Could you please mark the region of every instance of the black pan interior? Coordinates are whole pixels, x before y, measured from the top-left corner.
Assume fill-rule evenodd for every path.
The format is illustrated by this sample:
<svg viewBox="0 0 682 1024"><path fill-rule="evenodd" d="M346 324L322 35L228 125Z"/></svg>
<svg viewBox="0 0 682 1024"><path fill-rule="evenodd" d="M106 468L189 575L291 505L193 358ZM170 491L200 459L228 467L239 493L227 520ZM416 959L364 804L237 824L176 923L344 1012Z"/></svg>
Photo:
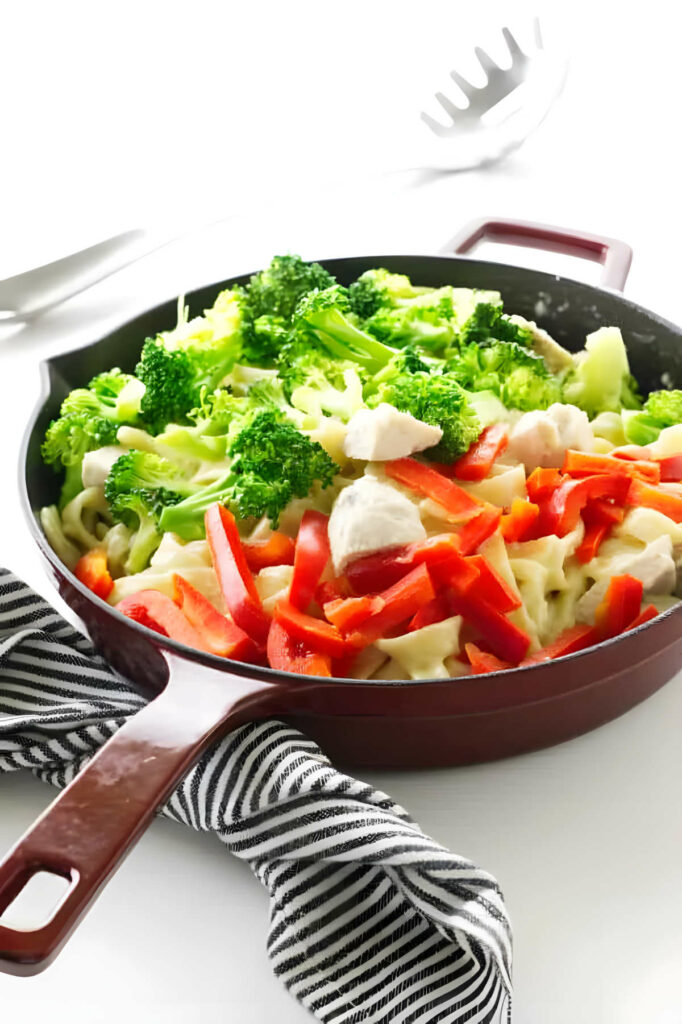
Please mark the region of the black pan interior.
<svg viewBox="0 0 682 1024"><path fill-rule="evenodd" d="M506 310L535 321L570 351L582 349L586 335L602 326L615 325L622 329L633 373L645 393L661 387L663 382L682 388L682 330L616 293L549 274L503 264L445 256L392 256L360 256L321 262L343 284L348 284L366 269L379 266L409 275L415 284L433 286L448 284L501 291ZM60 477L42 463L39 450L49 421L57 415L63 398L72 388L85 385L96 373L116 365L127 371L133 371L145 338L175 325L177 304L174 299L147 312L86 347L54 358L48 364L50 391L35 420L27 443L26 481L29 503L34 511L57 500ZM192 316L211 306L219 289L248 282L249 274L200 288L186 297Z"/></svg>

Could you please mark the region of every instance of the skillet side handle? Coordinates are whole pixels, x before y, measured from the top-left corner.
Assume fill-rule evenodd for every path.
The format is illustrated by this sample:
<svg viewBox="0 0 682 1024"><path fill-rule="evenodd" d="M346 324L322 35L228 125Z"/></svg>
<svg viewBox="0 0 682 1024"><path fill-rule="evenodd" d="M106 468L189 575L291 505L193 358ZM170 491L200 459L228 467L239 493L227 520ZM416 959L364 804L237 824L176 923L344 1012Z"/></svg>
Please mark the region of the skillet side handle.
<svg viewBox="0 0 682 1024"><path fill-rule="evenodd" d="M479 218L467 224L443 247L442 251L462 255L468 253L483 239L555 252L588 259L603 264L600 286L617 291L623 291L632 261L632 248L618 239L536 223L500 218Z"/></svg>
<svg viewBox="0 0 682 1024"><path fill-rule="evenodd" d="M34 975L49 965L100 891L187 771L207 746L230 729L251 720L266 717L284 706L291 683L285 679L272 682L234 675L190 661L163 651L171 672L165 690L132 718L103 746L75 779L64 789L0 864L0 914L4 913L28 881L38 870L55 874L70 881L70 887L51 918L35 930L16 929L0 923L0 971L18 975Z"/></svg>

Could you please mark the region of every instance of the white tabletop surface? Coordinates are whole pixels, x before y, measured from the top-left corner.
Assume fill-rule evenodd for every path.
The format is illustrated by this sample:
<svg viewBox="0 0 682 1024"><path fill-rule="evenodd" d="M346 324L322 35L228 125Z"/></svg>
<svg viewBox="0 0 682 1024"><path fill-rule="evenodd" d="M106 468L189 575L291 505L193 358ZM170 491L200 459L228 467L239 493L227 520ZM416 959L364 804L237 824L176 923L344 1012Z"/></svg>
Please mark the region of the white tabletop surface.
<svg viewBox="0 0 682 1024"><path fill-rule="evenodd" d="M0 470L4 479L1 560L57 604L28 537L13 487L19 438L38 389L39 359L86 342L160 299L261 265L275 251L292 250L311 258L365 252L434 252L466 221L483 213L532 219L624 238L636 251L626 295L679 323L678 44L681 17L657 0L634 16L618 4L573 3L569 22L553 28L573 53L569 84L549 120L515 157L499 167L457 177L392 171L408 165L395 146L401 122L447 82L446 70L493 26L514 21L507 5L487 4L463 22L454 3L410 3L343 4L260 3L238 13L223 4L47 5L27 0L10 14L0 65L0 93L14 100L3 112L3 134L11 144L0 164L0 277L135 224L193 215L228 219L162 251L27 326L0 331ZM453 770L361 773L409 808L428 834L495 873L505 892L515 931L515 1020L527 1024L680 1024L679 966L682 953L681 676L648 700L608 726L555 748L495 764ZM245 865L228 855L216 840L158 820L133 851L51 969L32 980L0 976L0 1006L26 1023L117 1024L122 1020L212 1024L226 1020L294 1024L310 1019L271 976L264 950L268 899ZM0 776L0 852L9 847L54 794L28 773ZM505 258L595 281L594 266L521 251Z"/></svg>

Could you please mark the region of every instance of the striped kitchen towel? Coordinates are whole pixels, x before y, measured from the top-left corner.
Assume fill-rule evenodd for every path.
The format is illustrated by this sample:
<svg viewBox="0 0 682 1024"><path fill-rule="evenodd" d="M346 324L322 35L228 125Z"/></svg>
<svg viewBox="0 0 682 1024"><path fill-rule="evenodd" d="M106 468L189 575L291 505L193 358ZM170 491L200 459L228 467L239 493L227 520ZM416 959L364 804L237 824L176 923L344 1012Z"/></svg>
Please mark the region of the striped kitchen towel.
<svg viewBox="0 0 682 1024"><path fill-rule="evenodd" d="M429 1022L498 1022L510 1020L511 933L500 889L492 876L427 838L410 816L385 794L334 769L315 743L283 723L273 721L243 726L205 753L180 783L162 813L197 830L214 832L232 853L248 862L271 896L271 922L267 945L272 967L292 995L322 1021L332 1024L425 1024ZM143 698L97 654L91 643L14 574L0 568L0 771L27 768L54 785L65 786L101 744L144 704Z"/></svg>

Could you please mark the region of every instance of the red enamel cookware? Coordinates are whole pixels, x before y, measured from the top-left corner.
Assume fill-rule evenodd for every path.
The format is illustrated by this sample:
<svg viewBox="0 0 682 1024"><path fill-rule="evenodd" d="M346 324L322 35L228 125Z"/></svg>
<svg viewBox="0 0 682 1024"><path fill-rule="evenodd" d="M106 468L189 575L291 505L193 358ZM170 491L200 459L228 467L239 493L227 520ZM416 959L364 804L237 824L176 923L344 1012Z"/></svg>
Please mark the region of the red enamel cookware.
<svg viewBox="0 0 682 1024"><path fill-rule="evenodd" d="M19 931L0 924L0 968L18 974L35 974L51 961L114 870L200 753L223 733L247 721L274 716L285 719L316 740L336 763L400 768L457 765L509 756L564 741L616 717L661 687L682 664L682 609L676 608L624 636L554 662L477 677L450 680L378 682L303 677L229 661L188 649L131 621L88 591L58 559L40 529L37 510L55 500L58 481L40 459L40 443L65 394L113 364L132 370L143 339L173 324L174 301L148 312L80 350L51 359L44 367L45 394L29 428L22 453L21 488L29 526L61 595L79 615L102 654L152 700L110 740L10 852L0 866L0 914L10 905L32 874L42 869L70 880L70 889L49 922L35 931ZM582 348L586 334L610 323L622 327L633 372L646 390L659 387L663 372L682 387L682 331L621 296L631 258L630 248L616 240L531 224L488 219L468 226L439 256L366 256L324 261L325 267L345 285L371 266L407 273L416 284L466 286L501 290L506 309L537 321L570 350ZM603 263L602 285L596 287L528 269L461 258L482 237L582 256ZM248 275L199 290L187 298L193 312L210 305L218 289L249 280Z"/></svg>

